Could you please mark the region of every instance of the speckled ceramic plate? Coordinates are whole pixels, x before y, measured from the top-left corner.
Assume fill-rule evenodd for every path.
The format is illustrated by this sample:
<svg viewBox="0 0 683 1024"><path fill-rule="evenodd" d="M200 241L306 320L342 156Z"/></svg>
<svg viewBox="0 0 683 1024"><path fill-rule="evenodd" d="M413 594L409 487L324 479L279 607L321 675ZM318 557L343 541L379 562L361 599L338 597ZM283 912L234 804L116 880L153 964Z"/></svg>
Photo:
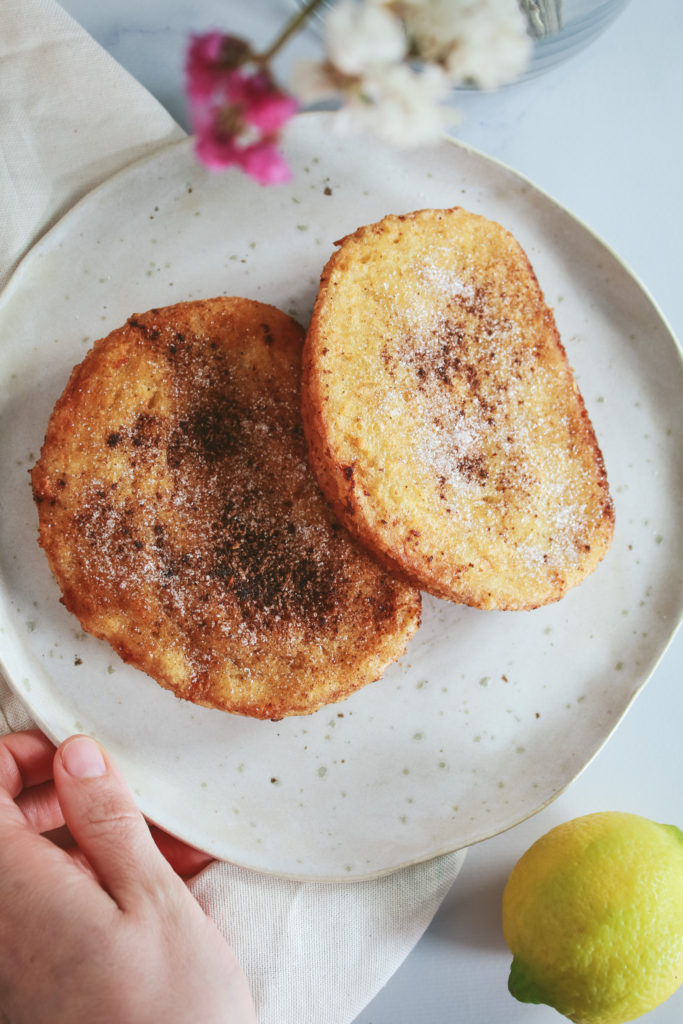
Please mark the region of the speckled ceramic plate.
<svg viewBox="0 0 683 1024"><path fill-rule="evenodd" d="M528 817L557 795L598 751L652 671L679 621L683 601L681 512L683 371L676 344L649 296L606 246L525 179L476 153L448 141L424 152L398 154L370 142L334 138L324 115L306 115L291 124L286 146L295 174L291 185L265 189L236 174L210 176L195 164L189 142L180 143L122 173L87 197L27 256L0 300L0 532L0 623L4 672L45 730L58 741L79 729L96 735L118 758L146 814L168 830L224 858L270 873L320 879L365 877L474 843ZM557 605L528 613L481 612L425 598L423 624L401 662L346 702L310 716L273 723L246 720L183 703L143 674L125 666L105 644L84 635L63 606L36 540L37 523L27 481L54 401L91 342L138 311L192 297L237 294L272 302L306 322L321 270L338 237L387 213L459 204L504 223L525 246L556 317L604 452L616 506L617 526L613 547L598 571Z"/></svg>

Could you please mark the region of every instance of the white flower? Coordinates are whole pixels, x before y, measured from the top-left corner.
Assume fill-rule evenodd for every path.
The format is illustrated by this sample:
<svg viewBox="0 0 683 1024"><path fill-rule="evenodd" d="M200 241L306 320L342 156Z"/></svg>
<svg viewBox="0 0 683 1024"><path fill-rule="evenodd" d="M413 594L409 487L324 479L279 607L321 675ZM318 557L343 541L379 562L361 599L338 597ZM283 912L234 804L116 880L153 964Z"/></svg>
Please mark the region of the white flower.
<svg viewBox="0 0 683 1024"><path fill-rule="evenodd" d="M517 0L340 0L329 12L326 23L326 58L322 61L301 62L294 67L291 83L295 93L306 103L335 98L342 104L335 121L340 131L370 133L395 146L426 145L437 140L444 130L444 115L452 121L453 113L442 105L453 85L469 81L483 88L493 88L516 77L526 66L532 45Z"/></svg>
<svg viewBox="0 0 683 1024"><path fill-rule="evenodd" d="M370 68L397 63L405 57L407 44L402 21L383 6L376 3L364 3L359 0L341 0L330 10L325 23L325 39L328 59L333 66L346 75L352 76L361 75Z"/></svg>
<svg viewBox="0 0 683 1024"><path fill-rule="evenodd" d="M405 0L399 5L416 54L421 60L439 62L446 68L454 83L470 82L482 88L495 88L514 79L526 68L530 55L532 42L527 32L526 21L516 0Z"/></svg>
<svg viewBox="0 0 683 1024"><path fill-rule="evenodd" d="M311 60L300 60L294 65L290 79L290 87L293 93L304 103L314 103L331 99L337 97L346 84L344 77L335 72L330 63Z"/></svg>
<svg viewBox="0 0 683 1024"><path fill-rule="evenodd" d="M343 132L363 132L372 134L393 146L406 147L434 143L443 133L443 118L439 103L444 97L448 83L441 69L431 65L418 73L404 63L369 71L356 86L345 94L345 102L336 117L337 129Z"/></svg>

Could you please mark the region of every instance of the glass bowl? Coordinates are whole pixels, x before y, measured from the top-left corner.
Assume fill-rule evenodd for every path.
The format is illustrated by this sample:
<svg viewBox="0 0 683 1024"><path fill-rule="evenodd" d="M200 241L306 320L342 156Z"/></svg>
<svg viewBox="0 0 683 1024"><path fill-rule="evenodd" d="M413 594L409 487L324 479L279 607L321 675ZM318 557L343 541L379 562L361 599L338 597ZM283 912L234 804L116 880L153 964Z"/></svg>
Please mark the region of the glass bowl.
<svg viewBox="0 0 683 1024"><path fill-rule="evenodd" d="M528 79L570 58L598 37L627 5L628 0L520 0L520 5L525 13L534 45L530 62L525 72L520 76L520 80Z"/></svg>
<svg viewBox="0 0 683 1024"><path fill-rule="evenodd" d="M599 36L626 6L629 0L519 0L519 4L527 20L529 33L534 43L530 62L517 81L529 79L573 56ZM311 19L313 23L321 24L326 9L334 5L335 0L325 0ZM305 6L304 0L292 0L294 6L300 8Z"/></svg>

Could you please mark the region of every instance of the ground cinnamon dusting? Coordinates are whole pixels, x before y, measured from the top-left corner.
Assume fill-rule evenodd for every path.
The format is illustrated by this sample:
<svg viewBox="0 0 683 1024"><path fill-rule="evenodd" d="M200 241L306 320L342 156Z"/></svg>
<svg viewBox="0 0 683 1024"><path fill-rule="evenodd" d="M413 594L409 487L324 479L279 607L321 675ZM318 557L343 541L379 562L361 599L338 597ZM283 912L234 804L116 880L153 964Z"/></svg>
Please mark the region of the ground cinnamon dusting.
<svg viewBox="0 0 683 1024"><path fill-rule="evenodd" d="M370 659L374 679L381 667L376 638L399 621L407 592L364 555L336 521L308 467L299 407L298 348L283 352L271 324L262 319L242 344L216 343L226 326L205 321L180 331L149 314L129 322L123 346L114 333L92 357L98 368L77 370L62 402L72 424L66 453L66 486L42 514L41 539L48 550L56 516L68 525L68 541L53 562L68 607L89 622L90 630L107 638L127 660L145 661L144 667L154 675L180 674L184 697L211 702L218 677L223 687L236 688L261 672L259 686L266 686L266 667L259 668L255 655L298 669L302 680L296 700L305 704L306 673L314 662L324 665L327 646L333 659L350 644L359 649L348 652L349 665ZM96 402L110 411L90 418L72 415L70 403L85 404L96 375L101 389ZM34 471L34 493L42 505L52 485L44 479L44 457ZM347 684L353 688L369 680L364 669ZM149 632L149 653L141 636Z"/></svg>

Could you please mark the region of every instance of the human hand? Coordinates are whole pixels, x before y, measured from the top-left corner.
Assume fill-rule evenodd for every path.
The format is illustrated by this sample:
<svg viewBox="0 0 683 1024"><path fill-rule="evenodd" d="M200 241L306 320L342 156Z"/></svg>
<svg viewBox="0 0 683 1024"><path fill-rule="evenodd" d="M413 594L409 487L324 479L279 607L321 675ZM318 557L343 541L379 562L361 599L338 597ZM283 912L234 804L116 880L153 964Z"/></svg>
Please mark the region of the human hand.
<svg viewBox="0 0 683 1024"><path fill-rule="evenodd" d="M252 1001L241 967L213 922L206 916L171 865L174 860L190 874L207 862L204 856L168 838L158 837L170 860L162 856L121 775L108 754L86 736L71 737L57 749L37 730L0 737L0 1017L13 1024L182 1024L256 1024ZM76 845L57 845L44 835L65 825Z"/></svg>

